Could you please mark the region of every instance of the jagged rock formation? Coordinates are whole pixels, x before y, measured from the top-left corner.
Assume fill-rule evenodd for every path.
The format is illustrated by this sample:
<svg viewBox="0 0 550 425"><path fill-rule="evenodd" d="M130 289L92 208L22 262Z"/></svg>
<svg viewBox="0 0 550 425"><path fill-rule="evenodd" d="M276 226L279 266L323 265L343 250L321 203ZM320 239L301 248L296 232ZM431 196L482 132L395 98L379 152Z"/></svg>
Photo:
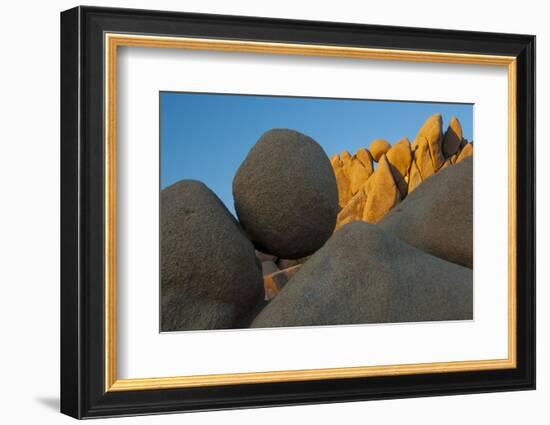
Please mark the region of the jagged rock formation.
<svg viewBox="0 0 550 425"><path fill-rule="evenodd" d="M323 245L333 232L335 226L338 209L338 191L334 173L328 158L320 145L308 136L292 130L282 129L275 129L264 133L252 148L238 170L233 181L233 194L236 212L240 222L251 240L259 250L282 258L293 259L304 257L314 252Z"/></svg>
<svg viewBox="0 0 550 425"><path fill-rule="evenodd" d="M432 175L473 155L473 145L463 138L461 125L457 118L453 116L446 131L442 130L442 118L439 113L429 117L419 130L412 144L405 137L392 146L384 139L375 139L370 146L370 151L364 148L359 149L353 156L346 151L332 157L331 162L337 183L340 209L336 225L336 230L353 221L362 220L373 224L378 222L390 211ZM377 162L376 168L372 162Z"/></svg>
<svg viewBox="0 0 550 425"><path fill-rule="evenodd" d="M275 272L264 277L264 287L265 295L264 299L268 301L274 298L283 288L286 284L302 266L301 264L297 264L297 265Z"/></svg>

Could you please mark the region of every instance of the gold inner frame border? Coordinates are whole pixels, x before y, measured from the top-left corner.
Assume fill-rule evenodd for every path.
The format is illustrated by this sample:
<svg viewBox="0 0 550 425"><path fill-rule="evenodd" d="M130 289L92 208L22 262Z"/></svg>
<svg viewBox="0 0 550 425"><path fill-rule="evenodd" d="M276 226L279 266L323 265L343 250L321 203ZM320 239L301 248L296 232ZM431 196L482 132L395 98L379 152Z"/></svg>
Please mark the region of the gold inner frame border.
<svg viewBox="0 0 550 425"><path fill-rule="evenodd" d="M136 35L106 33L104 37L105 57L104 69L105 75L105 127L104 131L105 165L104 210L105 218L105 271L104 275L105 305L105 366L104 373L105 391L127 391L282 382L404 375L427 373L442 373L491 370L516 368L517 362L516 344L517 332L516 265L517 257L516 226L516 151L517 143L516 120L516 88L517 84L516 57L505 56L367 48L266 42ZM502 359L370 366L239 373L122 379L117 379L116 266L117 262L116 225L116 215L117 111L117 51L119 46L239 52L288 55L316 56L399 61L502 66L507 67L508 77L508 329L508 358Z"/></svg>

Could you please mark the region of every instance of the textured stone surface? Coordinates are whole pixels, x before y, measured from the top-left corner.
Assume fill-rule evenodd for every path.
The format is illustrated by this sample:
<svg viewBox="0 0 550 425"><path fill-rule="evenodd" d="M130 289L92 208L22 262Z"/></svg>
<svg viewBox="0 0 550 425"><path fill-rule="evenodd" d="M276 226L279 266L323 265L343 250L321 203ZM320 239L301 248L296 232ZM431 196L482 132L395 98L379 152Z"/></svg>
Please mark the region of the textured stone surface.
<svg viewBox="0 0 550 425"><path fill-rule="evenodd" d="M352 158L351 154L346 150L345 150L340 153L340 158L342 162L343 166L344 166L350 163Z"/></svg>
<svg viewBox="0 0 550 425"><path fill-rule="evenodd" d="M262 262L262 272L263 276L264 276L280 271L280 270L275 263L276 262L270 261L266 261Z"/></svg>
<svg viewBox="0 0 550 425"><path fill-rule="evenodd" d="M423 137L416 139L416 144L414 152L414 161L415 161L421 176L424 181L429 177L435 173L435 172L431 158L428 141Z"/></svg>
<svg viewBox="0 0 550 425"><path fill-rule="evenodd" d="M369 151L364 148L360 148L352 157L347 151L343 151L340 155L335 155L331 158L331 162L337 183L339 204L340 209L344 208L350 201L352 197L362 189L368 179L374 172L373 160Z"/></svg>
<svg viewBox="0 0 550 425"><path fill-rule="evenodd" d="M364 148L360 148L356 153L355 155L369 173L369 175L373 173L374 170L373 165L373 160L372 156L368 150Z"/></svg>
<svg viewBox="0 0 550 425"><path fill-rule="evenodd" d="M408 180L408 194L409 194L417 188L422 182L422 177L418 168L415 161L412 161Z"/></svg>
<svg viewBox="0 0 550 425"><path fill-rule="evenodd" d="M343 166L343 162L340 160L339 155L335 155L331 157L330 161L333 168L339 168Z"/></svg>
<svg viewBox="0 0 550 425"><path fill-rule="evenodd" d="M456 153L457 153L462 143L463 138L461 125L457 118L453 116L450 121L449 125L445 133L442 146L443 146L443 153L446 158L450 157Z"/></svg>
<svg viewBox="0 0 550 425"><path fill-rule="evenodd" d="M264 284L265 300L268 301L273 299L282 289L292 277L302 266L300 263L296 265L274 273L264 277Z"/></svg>
<svg viewBox="0 0 550 425"><path fill-rule="evenodd" d="M351 186L350 181L342 167L334 170L334 173L337 184L338 198L339 207L342 208L348 203L352 196L351 193Z"/></svg>
<svg viewBox="0 0 550 425"><path fill-rule="evenodd" d="M392 170L392 174L400 192L402 199L406 196L408 191L406 179L410 169L412 160L412 156L410 143L408 139L405 138L394 144L386 154L386 156Z"/></svg>
<svg viewBox="0 0 550 425"><path fill-rule="evenodd" d="M277 262L277 257L269 254L264 253L260 251L256 250L255 252L256 256L260 262L269 261Z"/></svg>
<svg viewBox="0 0 550 425"><path fill-rule="evenodd" d="M409 140L405 138L394 144L390 150L386 154L388 161L399 174L403 178L407 175L412 161L412 156L410 144Z"/></svg>
<svg viewBox="0 0 550 425"><path fill-rule="evenodd" d="M394 234L408 243L426 252L451 262L472 268L473 260L473 163L470 157L439 172L425 181L379 223L380 227Z"/></svg>
<svg viewBox="0 0 550 425"><path fill-rule="evenodd" d="M338 190L334 173L329 160L321 146L309 137L293 130L275 129L264 133L250 151L238 170L233 182L233 193L236 211L240 222L255 245L260 250L284 258L295 259L311 254L323 245L333 232L338 211Z"/></svg>
<svg viewBox="0 0 550 425"><path fill-rule="evenodd" d="M455 163L458 163L462 161L466 158L471 157L473 154L473 146L470 142L463 147L458 156Z"/></svg>
<svg viewBox="0 0 550 425"><path fill-rule="evenodd" d="M412 146L407 138L400 140L378 158L380 162L384 154L390 166L392 176L399 193L399 199L403 200L425 180L442 170L448 168L473 153L473 145L463 138L460 123L453 116L444 137L441 132L442 117L438 114L434 114L427 119L418 133ZM346 151L333 157L332 164L338 185L340 210L337 221L336 230L355 220L366 220L365 206L370 192L382 192L382 189L377 189L372 177L374 173L372 154L366 148L359 148L353 156ZM380 211L377 215L379 220L396 202L389 202L389 207L379 200L371 199L368 208L369 214L373 207ZM382 152L387 148L386 141L381 140ZM390 179L383 179L389 186L393 186ZM345 164L339 157L345 157ZM456 150L455 154L447 155ZM436 170L434 163L438 166Z"/></svg>
<svg viewBox="0 0 550 425"><path fill-rule="evenodd" d="M376 226L361 222L354 222L342 228L301 268L280 292L261 312L252 323L252 327L306 326L369 323L388 323L435 320L455 320L472 319L473 291L471 270L426 254Z"/></svg>
<svg viewBox="0 0 550 425"><path fill-rule="evenodd" d="M382 219L400 200L400 194L392 174L390 166L384 154L382 156L374 173L369 179L366 185L365 190L367 198L363 214L363 220L372 223L376 223Z"/></svg>
<svg viewBox="0 0 550 425"><path fill-rule="evenodd" d="M438 171L440 171L452 165L450 158L446 160L445 161L442 165Z"/></svg>
<svg viewBox="0 0 550 425"><path fill-rule="evenodd" d="M336 230L337 230L346 224L356 220L361 220L367 199L367 196L363 190L362 190L357 193L339 213L337 219Z"/></svg>
<svg viewBox="0 0 550 425"><path fill-rule="evenodd" d="M362 187L373 172L372 168L370 169L365 168L361 162L356 158L354 158L350 166L350 173L349 171L350 179L350 189L352 195L356 194Z"/></svg>
<svg viewBox="0 0 550 425"><path fill-rule="evenodd" d="M413 147L414 148L425 139L428 145L429 155L431 159L433 171L437 171L441 166L445 160L442 149L442 118L440 114L434 114L428 118L418 132ZM422 174L424 180L427 177ZM421 174L423 172L422 168L420 168ZM420 167L420 165L417 160L417 165Z"/></svg>
<svg viewBox="0 0 550 425"><path fill-rule="evenodd" d="M382 156L383 155L391 148L391 146L389 142L383 139L377 139L373 141L372 141L370 145L370 152L374 161L378 162Z"/></svg>
<svg viewBox="0 0 550 425"><path fill-rule="evenodd" d="M277 261L277 265L280 270L283 270L294 266L298 264L299 264L299 260L293 259L294 260L288 259L280 259Z"/></svg>
<svg viewBox="0 0 550 425"><path fill-rule="evenodd" d="M261 270L253 246L235 220L215 194L202 183L191 180L183 180L164 189L161 194L161 330L166 331L231 328L263 297L263 282Z"/></svg>

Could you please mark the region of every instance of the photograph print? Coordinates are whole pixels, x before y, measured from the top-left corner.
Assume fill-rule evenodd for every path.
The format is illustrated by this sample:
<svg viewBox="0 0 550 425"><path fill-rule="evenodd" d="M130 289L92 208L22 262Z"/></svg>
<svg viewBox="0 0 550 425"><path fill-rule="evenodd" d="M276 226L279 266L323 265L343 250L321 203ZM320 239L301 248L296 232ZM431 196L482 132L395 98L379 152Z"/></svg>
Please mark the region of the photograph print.
<svg viewBox="0 0 550 425"><path fill-rule="evenodd" d="M179 92L160 92L160 332L230 329L350 325L417 322L473 320L473 104Z"/></svg>

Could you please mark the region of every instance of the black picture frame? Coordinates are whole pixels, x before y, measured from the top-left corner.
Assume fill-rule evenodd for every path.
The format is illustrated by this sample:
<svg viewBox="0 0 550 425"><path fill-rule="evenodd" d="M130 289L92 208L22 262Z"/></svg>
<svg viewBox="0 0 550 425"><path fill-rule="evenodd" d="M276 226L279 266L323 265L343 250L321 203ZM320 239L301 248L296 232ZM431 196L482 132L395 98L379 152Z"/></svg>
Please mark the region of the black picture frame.
<svg viewBox="0 0 550 425"><path fill-rule="evenodd" d="M526 35L474 32L229 16L123 9L77 7L61 13L61 412L76 418L82 418L304 404L535 389L535 36ZM132 391L105 392L104 295L104 150L104 32L132 33L240 40L256 40L280 43L295 43L441 52L515 56L517 60L517 366L512 369L288 382Z"/></svg>

